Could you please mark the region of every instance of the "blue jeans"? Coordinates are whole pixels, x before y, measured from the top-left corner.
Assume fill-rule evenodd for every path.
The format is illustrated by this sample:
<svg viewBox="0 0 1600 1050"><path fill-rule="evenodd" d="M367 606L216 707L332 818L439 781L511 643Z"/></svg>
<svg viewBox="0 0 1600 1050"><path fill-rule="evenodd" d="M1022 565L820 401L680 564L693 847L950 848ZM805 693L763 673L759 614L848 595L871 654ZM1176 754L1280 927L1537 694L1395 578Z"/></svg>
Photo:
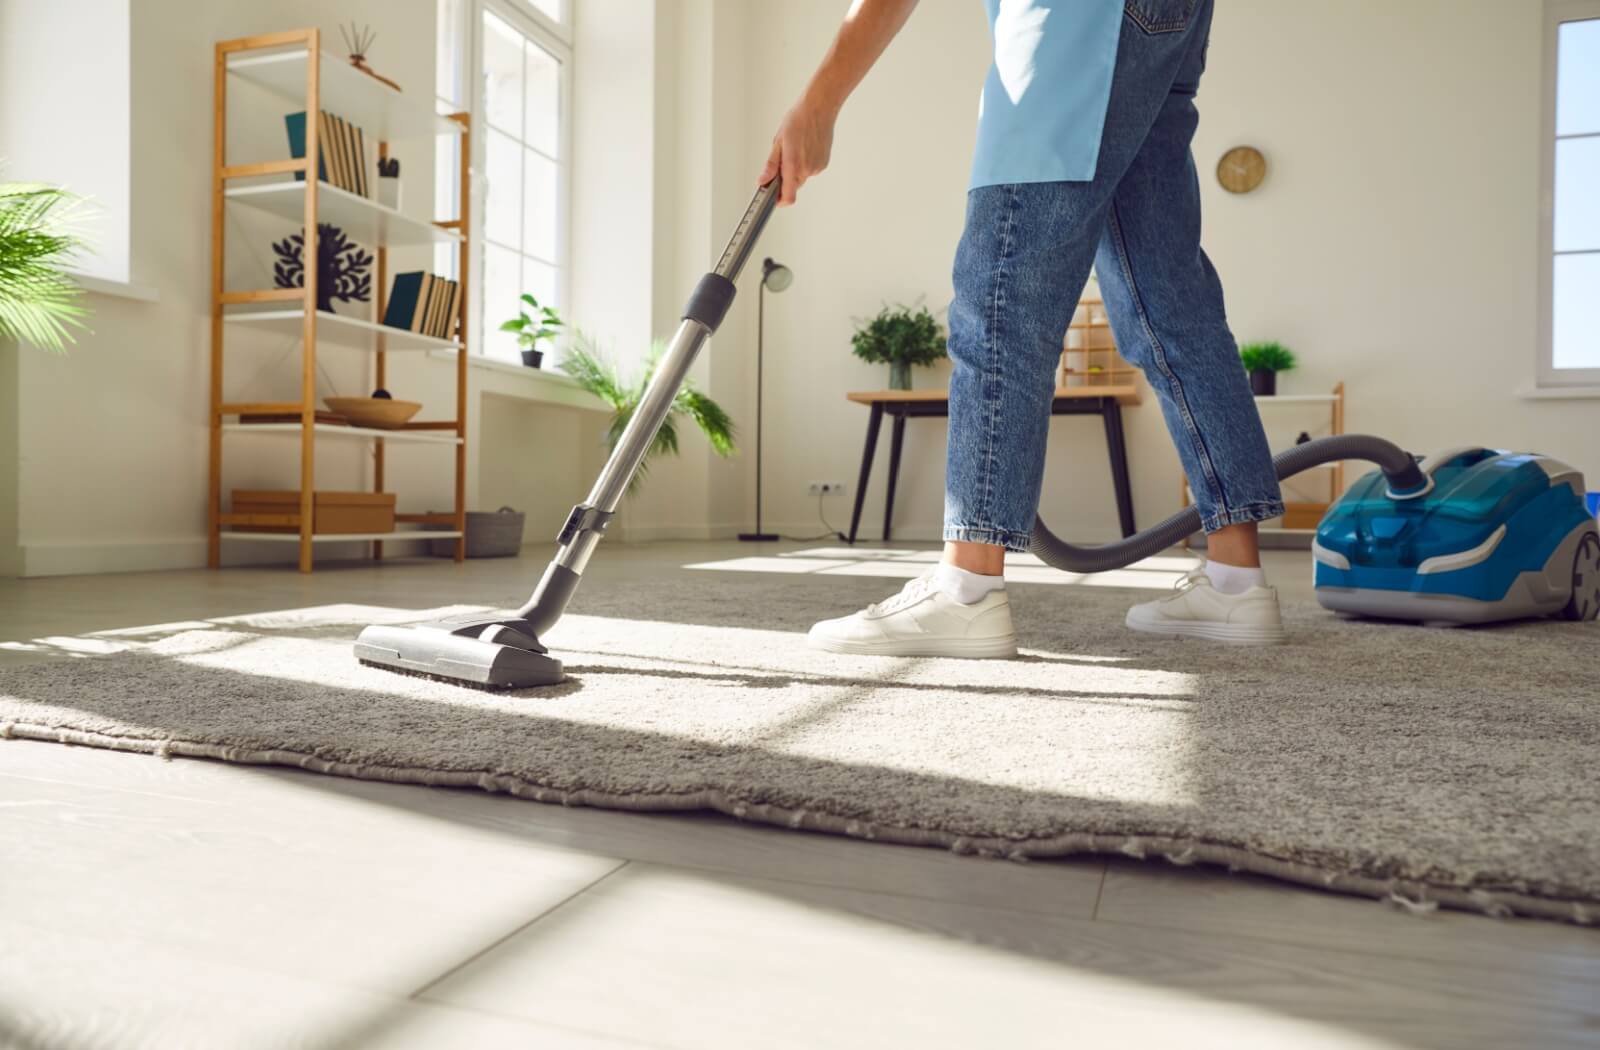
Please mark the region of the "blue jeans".
<svg viewBox="0 0 1600 1050"><path fill-rule="evenodd" d="M1049 182L983 186L972 189L954 269L955 297L949 311L949 349L954 365L951 382L944 538L1026 550L1037 513L1053 392L1065 333L1093 263L1121 355L1142 370L1158 399L1208 533L1230 524L1275 518L1285 511L1263 429L1226 319L1221 284L1200 243L1199 185L1190 145L1198 119L1194 98L1204 65L1213 0L1128 0L1095 178L1087 182Z"/></svg>

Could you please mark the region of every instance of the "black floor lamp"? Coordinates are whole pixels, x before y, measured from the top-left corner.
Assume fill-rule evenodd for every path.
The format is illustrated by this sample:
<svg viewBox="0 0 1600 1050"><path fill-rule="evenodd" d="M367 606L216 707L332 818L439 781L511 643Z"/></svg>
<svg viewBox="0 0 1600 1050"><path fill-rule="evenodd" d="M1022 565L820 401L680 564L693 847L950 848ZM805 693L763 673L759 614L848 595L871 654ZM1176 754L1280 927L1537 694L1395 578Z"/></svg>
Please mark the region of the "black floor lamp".
<svg viewBox="0 0 1600 1050"><path fill-rule="evenodd" d="M790 269L768 257L763 260L761 284L758 290L758 343L757 368L756 447L755 531L738 535L740 541L774 541L780 538L777 534L762 532L762 397L764 342L764 296L767 290L780 294L792 284L793 274Z"/></svg>

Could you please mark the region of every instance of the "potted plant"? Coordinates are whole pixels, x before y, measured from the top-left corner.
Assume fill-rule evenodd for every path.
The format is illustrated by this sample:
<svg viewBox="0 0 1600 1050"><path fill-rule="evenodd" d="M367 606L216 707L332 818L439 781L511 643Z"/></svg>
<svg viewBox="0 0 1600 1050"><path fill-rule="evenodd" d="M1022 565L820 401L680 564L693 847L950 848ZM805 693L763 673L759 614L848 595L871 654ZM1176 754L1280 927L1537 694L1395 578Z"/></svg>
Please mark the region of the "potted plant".
<svg viewBox="0 0 1600 1050"><path fill-rule="evenodd" d="M83 243L69 228L73 206L79 199L58 187L27 183L0 184L0 335L59 352L72 338L69 327L82 327L87 312L80 302L81 290L63 269Z"/></svg>
<svg viewBox="0 0 1600 1050"><path fill-rule="evenodd" d="M941 325L925 307L914 308L903 306L885 306L878 315L859 327L852 337L853 354L870 363L887 362L890 366L889 389L911 390L911 366L928 365L946 356L946 335Z"/></svg>
<svg viewBox="0 0 1600 1050"><path fill-rule="evenodd" d="M1243 366L1249 374L1252 392L1258 396L1271 396L1276 394L1276 373L1293 369L1297 362L1292 352L1280 343L1273 341L1246 344L1240 348L1240 355Z"/></svg>
<svg viewBox="0 0 1600 1050"><path fill-rule="evenodd" d="M540 341L555 339L562 324L558 314L553 308L541 305L533 295L525 293L519 299L533 311L533 316L526 310L520 310L519 316L502 324L500 330L515 333L524 365L533 368L540 368L544 351L539 347Z"/></svg>
<svg viewBox="0 0 1600 1050"><path fill-rule="evenodd" d="M615 364L606 360L580 332L559 366L585 390L599 398L613 409L607 433L608 447L614 449L629 421L637 409L665 348L660 341L655 342L640 376L630 383ZM669 413L648 450L629 486L630 494L643 478L652 457L661 454L676 454L679 450L677 422L680 417L688 416L707 437L714 451L725 458L733 454L735 429L727 411L687 381L676 395Z"/></svg>

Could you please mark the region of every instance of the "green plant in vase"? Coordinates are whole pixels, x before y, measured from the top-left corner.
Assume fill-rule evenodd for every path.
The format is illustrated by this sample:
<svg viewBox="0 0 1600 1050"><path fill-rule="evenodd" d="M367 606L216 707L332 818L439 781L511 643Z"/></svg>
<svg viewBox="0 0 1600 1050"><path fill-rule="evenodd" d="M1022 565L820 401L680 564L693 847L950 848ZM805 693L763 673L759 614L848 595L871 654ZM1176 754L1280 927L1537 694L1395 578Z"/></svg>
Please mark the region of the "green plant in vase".
<svg viewBox="0 0 1600 1050"><path fill-rule="evenodd" d="M73 341L70 328L82 328L87 311L81 304L81 290L64 269L84 243L69 227L76 207L81 199L57 187L31 183L0 183L0 334L58 352Z"/></svg>
<svg viewBox="0 0 1600 1050"><path fill-rule="evenodd" d="M500 330L515 333L524 365L533 368L540 368L544 351L539 344L543 341L554 342L563 324L555 308L541 305L533 295L524 293L519 300L534 312L530 315L529 310L520 310L518 317L501 323Z"/></svg>
<svg viewBox="0 0 1600 1050"><path fill-rule="evenodd" d="M608 448L614 449L637 409L665 350L665 343L655 341L639 376L632 380L624 376L616 364L606 359L580 331L558 366L584 389L610 406L613 413L607 429ZM678 421L684 416L692 420L704 434L717 454L726 458L735 452L735 428L730 416L718 403L686 381L674 398L671 409L628 487L631 494L642 480L653 456L679 453Z"/></svg>
<svg viewBox="0 0 1600 1050"><path fill-rule="evenodd" d="M1296 366L1296 358L1288 348L1276 341L1245 344L1239 348L1242 365L1249 374L1252 391L1256 396L1271 396L1276 394L1276 373L1291 370Z"/></svg>
<svg viewBox="0 0 1600 1050"><path fill-rule="evenodd" d="M927 366L946 356L946 337L943 327L925 307L902 306L886 306L873 318L858 327L851 339L853 354L870 363L888 363L890 367L889 389L911 390L911 366Z"/></svg>

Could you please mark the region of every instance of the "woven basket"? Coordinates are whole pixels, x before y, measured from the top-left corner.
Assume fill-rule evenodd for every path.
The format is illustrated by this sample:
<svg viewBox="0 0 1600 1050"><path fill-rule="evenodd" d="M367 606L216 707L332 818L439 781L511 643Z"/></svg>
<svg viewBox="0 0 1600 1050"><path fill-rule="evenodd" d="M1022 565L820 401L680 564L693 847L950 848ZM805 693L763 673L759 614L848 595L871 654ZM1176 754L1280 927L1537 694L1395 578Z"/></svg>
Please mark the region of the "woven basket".
<svg viewBox="0 0 1600 1050"><path fill-rule="evenodd" d="M507 557L520 553L524 533L525 513L503 506L497 512L467 512L466 517L466 558ZM437 557L453 557L455 552L455 539L439 539L430 541L430 552ZM442 530L449 526L433 525L429 529Z"/></svg>

